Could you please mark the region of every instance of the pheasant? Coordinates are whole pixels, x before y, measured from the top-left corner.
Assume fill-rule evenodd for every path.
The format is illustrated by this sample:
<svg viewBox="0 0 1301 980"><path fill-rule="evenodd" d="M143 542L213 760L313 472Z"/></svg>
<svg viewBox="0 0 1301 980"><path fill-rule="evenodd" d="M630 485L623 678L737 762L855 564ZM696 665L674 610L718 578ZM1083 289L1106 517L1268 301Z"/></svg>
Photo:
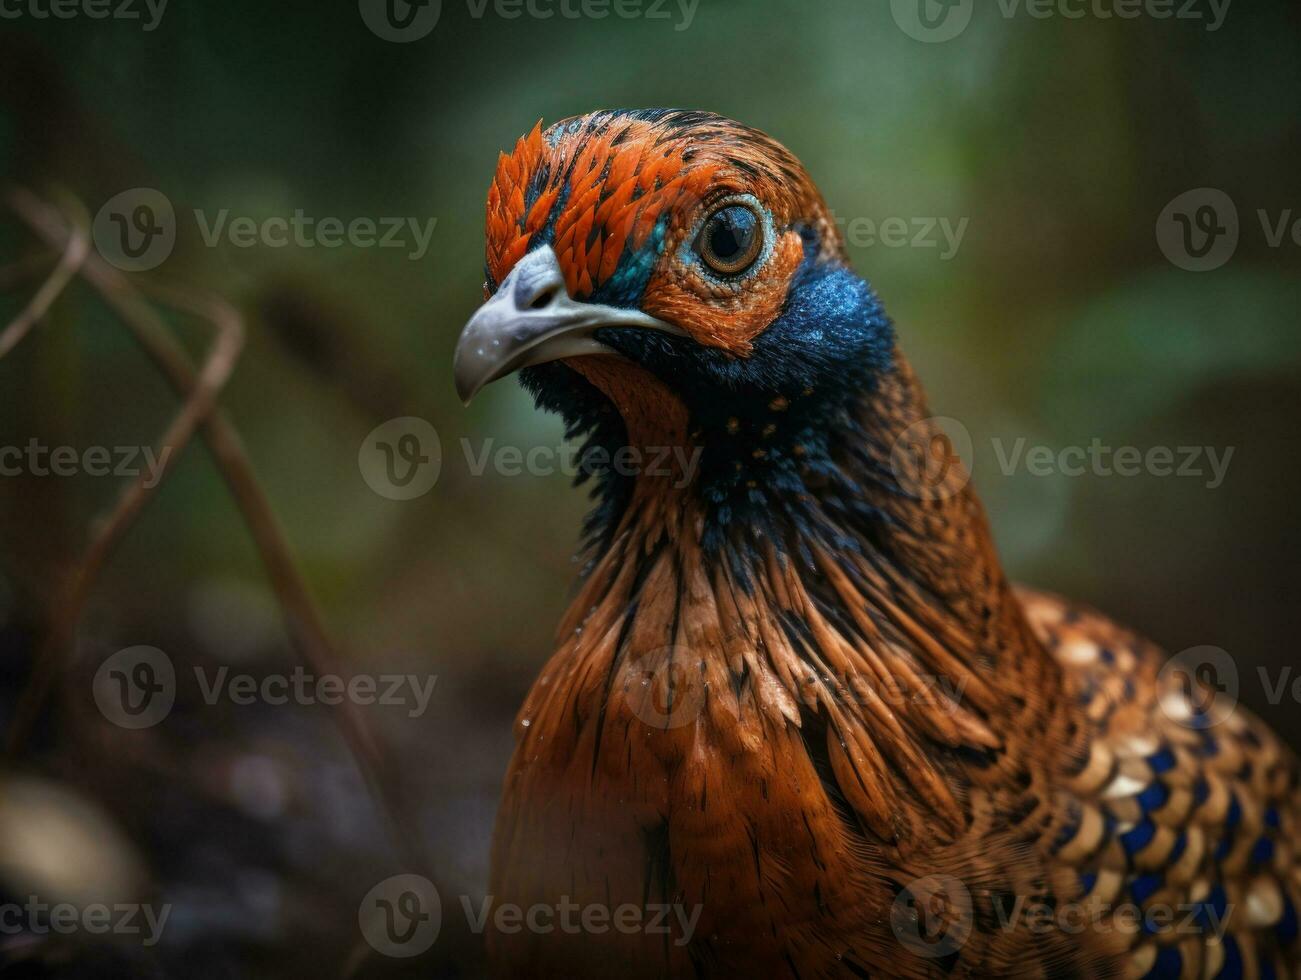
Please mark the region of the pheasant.
<svg viewBox="0 0 1301 980"><path fill-rule="evenodd" d="M1206 670L1167 669L1160 649L1096 612L1007 581L981 506L943 438L874 290L852 270L827 206L796 157L764 133L705 111L598 111L533 130L500 159L487 199L485 302L463 329L453 367L461 398L514 371L542 409L559 413L581 448L595 503L584 530L582 575L549 659L523 705L493 840L490 894L527 914L488 919L487 950L500 975L542 977L1291 977L1296 969L1301 867L1294 850L1301 809L1296 759L1266 727L1224 699Z"/></svg>

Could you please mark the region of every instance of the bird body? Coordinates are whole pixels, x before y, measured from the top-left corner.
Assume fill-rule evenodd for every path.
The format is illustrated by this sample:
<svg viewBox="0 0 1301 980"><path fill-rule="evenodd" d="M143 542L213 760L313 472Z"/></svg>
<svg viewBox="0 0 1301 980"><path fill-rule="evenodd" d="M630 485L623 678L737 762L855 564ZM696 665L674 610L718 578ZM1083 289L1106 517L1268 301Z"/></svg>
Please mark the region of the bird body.
<svg viewBox="0 0 1301 980"><path fill-rule="evenodd" d="M542 407L559 411L586 446L596 484L585 571L550 658L522 707L494 839L491 891L498 904L575 909L580 928L493 928L488 948L501 975L668 977L1012 976L1261 977L1293 975L1301 872L1291 845L1301 813L1294 756L1243 709L1210 711L1198 678L1166 669L1158 649L1096 613L1007 582L978 500L945 445L874 292L848 268L834 223L799 162L766 135L708 113L645 110L595 113L530 133L501 161L489 196L486 299L458 348L457 379L463 394L518 367Z"/></svg>

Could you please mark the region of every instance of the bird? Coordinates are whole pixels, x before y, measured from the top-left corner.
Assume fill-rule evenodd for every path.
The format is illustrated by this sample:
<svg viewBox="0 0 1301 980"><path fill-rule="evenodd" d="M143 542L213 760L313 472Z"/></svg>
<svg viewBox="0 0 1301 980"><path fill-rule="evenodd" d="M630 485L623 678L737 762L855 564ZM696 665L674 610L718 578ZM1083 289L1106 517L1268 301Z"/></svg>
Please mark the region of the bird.
<svg viewBox="0 0 1301 980"><path fill-rule="evenodd" d="M482 386L511 374L581 447L578 480L592 492L572 602L514 725L515 744L493 833L489 894L519 914L488 919L485 944L497 975L527 977L1284 977L1298 970L1298 766L1292 751L1228 694L1214 664L1189 665L1094 609L1008 580L962 455L935 416L874 288L852 269L835 218L798 158L764 132L704 110L601 110L532 129L499 158L487 197L484 300L457 340L453 380L466 403Z"/></svg>

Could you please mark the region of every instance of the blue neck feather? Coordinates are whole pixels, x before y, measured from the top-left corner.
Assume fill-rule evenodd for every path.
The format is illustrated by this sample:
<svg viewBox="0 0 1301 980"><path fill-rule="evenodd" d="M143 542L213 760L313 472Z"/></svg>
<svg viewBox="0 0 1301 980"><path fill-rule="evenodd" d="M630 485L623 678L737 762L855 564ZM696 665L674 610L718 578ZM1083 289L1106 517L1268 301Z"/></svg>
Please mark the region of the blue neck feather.
<svg viewBox="0 0 1301 980"><path fill-rule="evenodd" d="M597 334L600 340L634 360L669 385L686 406L694 444L700 447L699 472L691 488L706 504L705 548L710 552L755 536L785 541L790 530L841 546L854 537L828 525L828 515L850 526L877 516L863 503L862 480L874 478L855 449L866 439L857 407L874 388L876 379L893 368L894 330L869 285L842 264L818 259L817 242L808 236L805 258L778 318L754 340L751 356L745 358L651 331L619 329ZM628 439L622 419L605 396L569 367L557 362L527 369L520 378L542 409L560 413L571 438L583 439L586 458L597 462L580 470L579 484L591 480L596 505L584 527L588 547L600 552L628 503L635 477L617 474L605 463Z"/></svg>

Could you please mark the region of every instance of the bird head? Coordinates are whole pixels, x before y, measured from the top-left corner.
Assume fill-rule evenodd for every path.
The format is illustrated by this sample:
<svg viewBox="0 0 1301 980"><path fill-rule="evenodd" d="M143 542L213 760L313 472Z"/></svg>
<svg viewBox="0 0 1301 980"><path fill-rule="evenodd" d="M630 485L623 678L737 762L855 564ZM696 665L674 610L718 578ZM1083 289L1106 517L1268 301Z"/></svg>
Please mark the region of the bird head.
<svg viewBox="0 0 1301 980"><path fill-rule="evenodd" d="M644 444L659 422L666 440L675 422L704 456L698 484L715 515L726 523L747 500L760 505L783 486L798 491L830 450L828 443L856 396L892 365L893 331L869 286L849 269L839 233L818 190L796 158L768 135L706 111L658 110L598 111L532 131L500 158L487 202L485 302L460 335L454 366L457 391L466 402L484 385L516 371L542 407L562 413L571 431L609 449L628 441L634 426Z"/></svg>

